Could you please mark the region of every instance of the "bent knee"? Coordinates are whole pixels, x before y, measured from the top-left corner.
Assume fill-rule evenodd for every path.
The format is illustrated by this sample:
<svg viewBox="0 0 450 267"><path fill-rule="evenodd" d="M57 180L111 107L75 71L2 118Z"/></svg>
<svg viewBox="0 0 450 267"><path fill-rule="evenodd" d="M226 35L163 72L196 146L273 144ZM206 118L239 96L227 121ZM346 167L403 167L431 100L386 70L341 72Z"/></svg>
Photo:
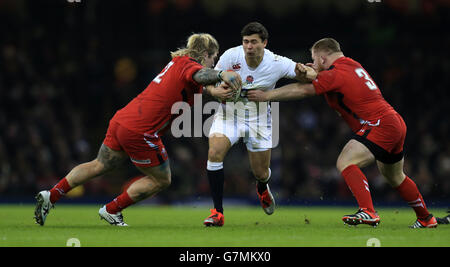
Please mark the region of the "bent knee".
<svg viewBox="0 0 450 267"><path fill-rule="evenodd" d="M336 167L340 173L341 172L344 171L347 167L351 165L351 164L346 163L338 161L336 163Z"/></svg>
<svg viewBox="0 0 450 267"><path fill-rule="evenodd" d="M381 164L378 165L380 172L389 184L394 188L398 187L404 181L407 176L406 175L403 171L403 168L397 169L388 169L382 166L380 166Z"/></svg>
<svg viewBox="0 0 450 267"><path fill-rule="evenodd" d="M258 170L253 170L253 173L256 179L260 181L264 181L268 179L269 177L269 169L256 169Z"/></svg>
<svg viewBox="0 0 450 267"><path fill-rule="evenodd" d="M336 163L336 168L341 172L351 165L355 165L361 168L368 166L369 164L373 162L375 158L370 154L366 154L368 155L351 156L353 155L340 155L337 160Z"/></svg>
<svg viewBox="0 0 450 267"><path fill-rule="evenodd" d="M208 151L208 160L214 162L223 162L226 153L227 152L222 149L221 149L210 147Z"/></svg>
<svg viewBox="0 0 450 267"><path fill-rule="evenodd" d="M96 175L101 175L105 173L111 169L103 163L97 159L95 159L90 162L89 163L89 164L93 171Z"/></svg>
<svg viewBox="0 0 450 267"><path fill-rule="evenodd" d="M341 172L347 168L349 166L354 164L349 161L344 159L345 158L339 157L338 158L336 162L336 168Z"/></svg>
<svg viewBox="0 0 450 267"><path fill-rule="evenodd" d="M161 190L164 189L168 188L171 184L172 180L171 181L171 176L170 174L166 176L166 177L158 179L158 183Z"/></svg>

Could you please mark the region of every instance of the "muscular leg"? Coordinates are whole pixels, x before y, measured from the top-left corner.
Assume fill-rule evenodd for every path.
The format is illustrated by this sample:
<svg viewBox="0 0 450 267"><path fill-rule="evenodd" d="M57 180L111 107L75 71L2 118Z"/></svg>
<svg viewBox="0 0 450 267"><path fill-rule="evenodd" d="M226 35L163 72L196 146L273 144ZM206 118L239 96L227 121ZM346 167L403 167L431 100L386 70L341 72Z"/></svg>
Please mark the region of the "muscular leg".
<svg viewBox="0 0 450 267"><path fill-rule="evenodd" d="M378 161L377 160L377 165L380 172L385 178L390 185L394 188L398 187L404 180L406 176L403 171L404 162L404 158L398 162L393 164L386 164L382 162Z"/></svg>
<svg viewBox="0 0 450 267"><path fill-rule="evenodd" d="M225 135L217 133L210 134L209 141L208 159L207 168L207 174L209 182L211 194L216 211L223 213L223 196L224 180L223 161L227 153L231 147L231 142Z"/></svg>
<svg viewBox="0 0 450 267"><path fill-rule="evenodd" d="M373 202L370 193L368 181L360 168L368 165L375 160L374 156L365 145L353 139L352 138L344 147L338 158L336 165L338 169L341 173L346 183L356 199L360 208L369 210L370 212L374 212Z"/></svg>
<svg viewBox="0 0 450 267"><path fill-rule="evenodd" d="M416 185L409 177L405 175L403 169L404 163L404 159L401 160L393 164L388 164L377 161L378 167L381 173L386 179L389 184L398 191L401 197L407 202L409 206L413 208L416 213L417 218L422 219L426 219L430 214L427 209L424 201L422 196L419 191Z"/></svg>
<svg viewBox="0 0 450 267"><path fill-rule="evenodd" d="M47 216L49 211L58 200L73 188L86 182L91 179L107 172L111 170L126 159L127 155L121 151L115 151L103 144L102 144L97 157L95 160L85 163L79 165L74 168L49 191L40 191L36 197L37 202L35 210L35 214L36 224L44 225Z"/></svg>
<svg viewBox="0 0 450 267"><path fill-rule="evenodd" d="M351 139L345 146L338 157L336 165L339 171L341 172L349 166L352 165L356 165L360 168L366 167L370 164L375 161L375 157L366 146L359 142L353 139Z"/></svg>
<svg viewBox="0 0 450 267"><path fill-rule="evenodd" d="M248 151L250 166L253 173L255 177L258 182L258 190L261 195L267 188L268 179L270 178L270 170L271 148L265 151L255 152Z"/></svg>
<svg viewBox="0 0 450 267"><path fill-rule="evenodd" d="M72 188L77 186L83 184L91 179L101 175L113 169L120 164L122 164L128 157L124 151L117 151L113 150L106 146L107 145L102 144L100 148L98 153L97 158L89 162L81 164L72 169L66 176L67 182Z"/></svg>
<svg viewBox="0 0 450 267"><path fill-rule="evenodd" d="M113 169L117 166L122 163L127 159L127 155L122 151L117 151L113 150L106 146L107 145L102 144L100 148L98 153L97 158L89 162L81 164L75 167L61 180L50 191L50 200L53 204L57 202L60 198L72 189L77 186L81 185L85 183L91 179L99 176Z"/></svg>
<svg viewBox="0 0 450 267"><path fill-rule="evenodd" d="M155 167L141 168L143 167L137 167L140 171L146 175L146 176L140 179L134 183L130 185L127 191L131 199L132 199L136 202L147 198L153 196L158 193L170 186L171 182L171 173L169 161L165 161L162 165Z"/></svg>
<svg viewBox="0 0 450 267"><path fill-rule="evenodd" d="M149 197L153 196L169 186L171 183L171 174L169 160L160 165L155 167L137 167L145 176L131 184L128 188L112 201L106 205L107 212L111 214L115 214L121 211L127 207Z"/></svg>
<svg viewBox="0 0 450 267"><path fill-rule="evenodd" d="M209 138L209 142L208 159L211 162L223 162L224 159L227 153L231 147L231 143L230 141L225 135L217 133L213 133Z"/></svg>
<svg viewBox="0 0 450 267"><path fill-rule="evenodd" d="M275 200L268 186L268 182L270 177L270 167L271 149L269 149L264 151L254 152L249 151L250 166L254 175L257 180L257 190L259 199L262 207L265 213L269 215L273 214L275 209Z"/></svg>

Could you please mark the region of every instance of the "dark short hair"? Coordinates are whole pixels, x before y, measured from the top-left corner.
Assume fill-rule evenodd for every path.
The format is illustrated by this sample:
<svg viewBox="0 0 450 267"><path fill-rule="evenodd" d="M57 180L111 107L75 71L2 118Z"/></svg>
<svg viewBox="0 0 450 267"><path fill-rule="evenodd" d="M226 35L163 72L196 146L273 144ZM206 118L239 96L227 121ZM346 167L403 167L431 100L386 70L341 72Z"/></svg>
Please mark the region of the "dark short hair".
<svg viewBox="0 0 450 267"><path fill-rule="evenodd" d="M322 51L330 53L341 52L342 52L341 49L340 45L335 39L331 38L324 38L320 40L314 43L315 44L311 47L311 51Z"/></svg>
<svg viewBox="0 0 450 267"><path fill-rule="evenodd" d="M267 30L261 23L257 22L251 22L244 26L241 32L241 37L248 36L254 34L258 34L262 41L264 41L268 39L269 35Z"/></svg>

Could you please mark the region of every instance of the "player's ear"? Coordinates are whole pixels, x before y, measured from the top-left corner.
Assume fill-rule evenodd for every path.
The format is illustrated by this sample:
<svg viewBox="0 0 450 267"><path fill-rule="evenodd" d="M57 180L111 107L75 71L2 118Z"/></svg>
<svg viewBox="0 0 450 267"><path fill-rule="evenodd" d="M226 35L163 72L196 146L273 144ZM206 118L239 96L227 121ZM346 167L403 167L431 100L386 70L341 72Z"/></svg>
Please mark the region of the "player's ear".
<svg viewBox="0 0 450 267"><path fill-rule="evenodd" d="M208 67L204 64L206 64L206 60L207 60L209 56L208 57L208 52L206 51L204 51L201 53L202 57L201 64L206 67Z"/></svg>
<svg viewBox="0 0 450 267"><path fill-rule="evenodd" d="M264 47L265 48L268 42L268 40L266 39L262 42Z"/></svg>

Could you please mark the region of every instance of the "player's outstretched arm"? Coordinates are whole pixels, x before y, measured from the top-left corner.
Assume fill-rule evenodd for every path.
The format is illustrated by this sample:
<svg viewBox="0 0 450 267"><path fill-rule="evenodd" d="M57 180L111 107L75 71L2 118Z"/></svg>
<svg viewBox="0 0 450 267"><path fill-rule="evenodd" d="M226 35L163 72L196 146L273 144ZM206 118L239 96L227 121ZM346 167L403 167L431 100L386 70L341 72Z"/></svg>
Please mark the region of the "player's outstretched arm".
<svg viewBox="0 0 450 267"><path fill-rule="evenodd" d="M238 73L231 71L220 71L208 68L204 68L194 73L193 79L198 83L204 85L210 85L222 81L224 82L234 90L239 90L242 85L242 81L240 76Z"/></svg>
<svg viewBox="0 0 450 267"><path fill-rule="evenodd" d="M298 83L293 83L280 87L280 88L268 91L254 90L249 90L247 94L248 100L257 102L274 101L296 100L316 95L314 86L310 83L306 84Z"/></svg>

